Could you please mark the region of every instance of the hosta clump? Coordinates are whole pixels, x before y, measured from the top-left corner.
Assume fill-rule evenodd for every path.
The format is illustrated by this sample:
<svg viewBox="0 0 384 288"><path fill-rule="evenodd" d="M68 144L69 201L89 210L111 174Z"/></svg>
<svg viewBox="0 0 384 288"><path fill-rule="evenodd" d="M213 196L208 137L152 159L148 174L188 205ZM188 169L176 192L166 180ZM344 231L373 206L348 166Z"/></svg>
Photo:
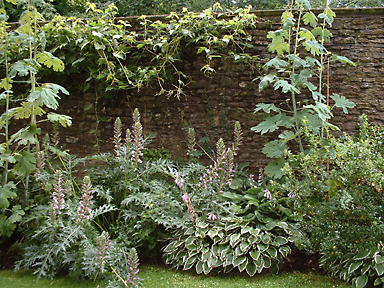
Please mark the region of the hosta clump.
<svg viewBox="0 0 384 288"><path fill-rule="evenodd" d="M381 241L377 246L370 249L363 249L356 253L349 252L342 256L335 259L332 259L331 255L326 254L320 259L319 264L325 267L333 277L338 277L341 279L352 283L352 287L361 288L369 284L380 287L384 287L384 251L383 244Z"/></svg>
<svg viewBox="0 0 384 288"><path fill-rule="evenodd" d="M164 256L166 263L171 265L176 268L182 268L186 270L193 268L199 273L209 274L214 268L228 272L235 268L241 272L245 271L251 276L261 272L264 268L269 268L272 272L277 273L278 269L278 263L288 256L291 252L290 244L291 240L290 237L294 233L294 229L287 223L282 221L273 221L265 224L253 225L253 223L240 218L236 219L232 218L222 218L220 222L199 222L195 225L187 229L178 231L172 241L164 249Z"/></svg>

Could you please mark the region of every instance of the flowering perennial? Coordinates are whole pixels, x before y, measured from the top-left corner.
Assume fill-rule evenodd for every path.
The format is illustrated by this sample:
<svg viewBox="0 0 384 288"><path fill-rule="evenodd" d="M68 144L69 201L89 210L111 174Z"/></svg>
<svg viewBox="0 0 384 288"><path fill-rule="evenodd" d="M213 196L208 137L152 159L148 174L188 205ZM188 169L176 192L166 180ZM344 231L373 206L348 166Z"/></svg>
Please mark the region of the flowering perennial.
<svg viewBox="0 0 384 288"><path fill-rule="evenodd" d="M64 201L64 193L65 189L63 189L62 180L62 174L61 170L56 170L54 176L55 180L53 184L53 208L52 212L54 217L57 216L61 214L61 210L65 208Z"/></svg>
<svg viewBox="0 0 384 288"><path fill-rule="evenodd" d="M85 176L83 181L82 192L82 196L78 210L78 218L79 220L86 219L88 220L90 216L91 211L92 211L90 207L94 204L91 200L93 197L93 191L91 182L89 176Z"/></svg>

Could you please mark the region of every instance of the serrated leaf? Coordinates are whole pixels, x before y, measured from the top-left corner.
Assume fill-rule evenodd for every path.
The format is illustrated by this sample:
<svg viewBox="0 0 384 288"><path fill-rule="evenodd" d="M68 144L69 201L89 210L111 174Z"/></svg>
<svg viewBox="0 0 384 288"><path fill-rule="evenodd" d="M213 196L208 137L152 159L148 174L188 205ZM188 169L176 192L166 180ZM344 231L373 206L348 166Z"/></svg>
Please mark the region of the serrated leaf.
<svg viewBox="0 0 384 288"><path fill-rule="evenodd" d="M355 284L356 288L361 288L365 287L368 282L368 276L366 275L361 275L358 277L353 279L353 281Z"/></svg>
<svg viewBox="0 0 384 288"><path fill-rule="evenodd" d="M60 59L51 54L50 52L45 51L40 53L39 52L36 56L36 59L39 63L44 65L49 68L51 68L55 71L57 72L61 72L63 71L65 67L64 62Z"/></svg>
<svg viewBox="0 0 384 288"><path fill-rule="evenodd" d="M22 60L21 60L13 64L9 73L9 77L13 77L17 75L17 74L22 77L24 76L28 76L30 74L28 73L36 74L37 72L36 68L34 67Z"/></svg>
<svg viewBox="0 0 384 288"><path fill-rule="evenodd" d="M324 46L317 41L315 40L306 40L303 44L303 45L307 51L309 51L312 55L316 55L317 56L323 53L327 53L327 51Z"/></svg>
<svg viewBox="0 0 384 288"><path fill-rule="evenodd" d="M280 158L277 159L271 162L265 167L264 171L266 175L272 178L275 178L280 179L285 173L282 169L284 168L285 164L286 163L284 159Z"/></svg>
<svg viewBox="0 0 384 288"><path fill-rule="evenodd" d="M348 114L348 112L347 108L353 108L357 105L355 103L350 101L343 96L341 96L337 94L333 94L329 97L335 101L335 106L343 109L343 112L346 114Z"/></svg>
<svg viewBox="0 0 384 288"><path fill-rule="evenodd" d="M297 94L301 92L297 89L297 88L290 84L289 83L288 81L284 80L279 80L274 83L274 89L277 90L281 88L282 92L285 93L292 92L290 93L295 93Z"/></svg>
<svg viewBox="0 0 384 288"><path fill-rule="evenodd" d="M51 112L47 116L48 120L53 123L56 122L60 123L63 127L70 127L72 124L72 118L69 116L61 114L59 114Z"/></svg>
<svg viewBox="0 0 384 288"><path fill-rule="evenodd" d="M272 116L268 115L265 117L264 118L262 122L261 122L256 126L251 128L251 130L256 132L259 133L264 134L268 132L272 132L278 129L281 122L281 115L283 114L279 114Z"/></svg>
<svg viewBox="0 0 384 288"><path fill-rule="evenodd" d="M304 24L307 25L309 24L310 26L315 27L317 24L317 18L313 12L306 12L303 17Z"/></svg>
<svg viewBox="0 0 384 288"><path fill-rule="evenodd" d="M36 128L38 127L34 124L31 125L27 128L29 129L24 129L22 132L15 140L18 141L18 145L37 144L38 142L37 135L40 135L41 133L41 128Z"/></svg>
<svg viewBox="0 0 384 288"><path fill-rule="evenodd" d="M25 151L22 151L16 156L15 157L18 163L14 166L14 169L17 174L24 176L26 176L30 174L34 171L35 167L36 160L33 154L29 152Z"/></svg>
<svg viewBox="0 0 384 288"><path fill-rule="evenodd" d="M10 205L9 199L12 199L17 197L17 193L14 191L12 190L16 190L16 186L13 182L9 182L9 183L3 185L0 189L0 209L7 209Z"/></svg>
<svg viewBox="0 0 384 288"><path fill-rule="evenodd" d="M286 52L289 52L289 44L286 40L284 36L284 31L280 30L276 31L269 31L267 35L267 38L271 39L273 41L269 44L268 49L271 53L275 52L279 55L283 55L285 51Z"/></svg>
<svg viewBox="0 0 384 288"><path fill-rule="evenodd" d="M265 144L264 148L262 149L262 153L264 153L267 157L272 158L278 158L283 157L288 149L288 147L285 141L278 140L274 140Z"/></svg>
<svg viewBox="0 0 384 288"><path fill-rule="evenodd" d="M266 113L270 113L270 111L273 111L279 113L280 111L279 107L278 109L274 104L270 104L261 103L257 104L255 109L254 112L255 113L256 113L261 110L262 110Z"/></svg>
<svg viewBox="0 0 384 288"><path fill-rule="evenodd" d="M344 56L332 55L331 58L333 60L341 62L341 63L350 65L355 67L356 65L356 63L350 60L346 57Z"/></svg>
<svg viewBox="0 0 384 288"><path fill-rule="evenodd" d="M270 73L267 75L259 78L261 79L261 80L259 84L259 91L261 91L267 87L268 87L269 84L275 82L276 78L277 80L278 78L275 72L271 73Z"/></svg>
<svg viewBox="0 0 384 288"><path fill-rule="evenodd" d="M274 58L270 60L263 66L268 69L272 67L276 68L277 69L283 68L288 66L290 64L286 61L278 58Z"/></svg>
<svg viewBox="0 0 384 288"><path fill-rule="evenodd" d="M333 36L331 32L327 29L323 29L320 27L316 27L310 31L312 32L312 33L320 42L323 38L325 42L329 41L332 36Z"/></svg>
<svg viewBox="0 0 384 288"><path fill-rule="evenodd" d="M12 209L12 215L8 217L7 222L12 224L18 222L20 222L22 220L22 216L26 214L25 213L24 210L22 210L20 205L15 205Z"/></svg>
<svg viewBox="0 0 384 288"><path fill-rule="evenodd" d="M17 107L14 111L15 111L14 118L17 119L25 119L30 118L32 114L39 116L40 116L46 113L45 112L41 107L32 102L22 102L21 106Z"/></svg>

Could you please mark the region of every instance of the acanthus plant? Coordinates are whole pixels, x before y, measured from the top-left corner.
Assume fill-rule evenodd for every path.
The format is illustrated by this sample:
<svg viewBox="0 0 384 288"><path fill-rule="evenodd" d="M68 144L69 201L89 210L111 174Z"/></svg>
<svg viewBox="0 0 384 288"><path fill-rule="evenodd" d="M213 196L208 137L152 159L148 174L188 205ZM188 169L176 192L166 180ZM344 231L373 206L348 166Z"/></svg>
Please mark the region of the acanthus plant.
<svg viewBox="0 0 384 288"><path fill-rule="evenodd" d="M234 138L232 147L227 147L221 137L217 142L215 155L210 159L214 162L206 167L194 162L194 154L196 144L195 139L195 131L192 127L187 130L187 154L191 159L190 163L178 170L168 166L169 173L175 180L175 182L181 191L181 196L187 207L187 209L192 218L192 222L197 223L199 218L199 213L203 214L203 219L215 220L222 212L222 198L220 196L231 183L235 173L235 163L234 158L242 142L242 131L240 123L236 121L234 129ZM199 179L197 183L194 179Z"/></svg>
<svg viewBox="0 0 384 288"><path fill-rule="evenodd" d="M252 128L253 131L262 133L273 132L279 129L283 129L278 139L267 143L261 151L267 156L274 159L265 169L265 173L272 177L281 178L284 173L282 169L285 164L286 151L293 148L288 144L295 141L300 153L304 153L304 127L312 133L319 135L325 139L330 130L339 129L329 122L333 116L332 112L334 107L341 108L344 113L348 113L348 108L352 108L356 105L339 94L330 94L329 84L325 82L327 67L332 60L352 65L356 65L345 57L332 54L325 46L332 36L327 27L331 27L336 14L327 5L322 13L316 15L310 11L310 2L305 0L298 0L291 3L281 17L281 28L275 31L269 31L267 38L271 40L267 50L278 55L265 64L264 68L267 74L260 77L259 91L271 86L279 93L287 94L287 98L284 105L277 106L273 103L261 103L257 105L254 113L261 111L267 113L262 122ZM311 96L308 98L304 98L306 94Z"/></svg>

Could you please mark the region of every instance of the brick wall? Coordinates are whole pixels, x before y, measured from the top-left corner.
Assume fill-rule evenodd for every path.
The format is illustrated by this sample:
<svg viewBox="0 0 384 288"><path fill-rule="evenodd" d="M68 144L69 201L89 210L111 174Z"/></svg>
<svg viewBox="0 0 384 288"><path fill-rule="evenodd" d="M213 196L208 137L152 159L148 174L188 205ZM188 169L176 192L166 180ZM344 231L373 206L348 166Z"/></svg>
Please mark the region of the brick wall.
<svg viewBox="0 0 384 288"><path fill-rule="evenodd" d="M112 149L113 122L117 116L121 117L125 129L131 125L131 116L134 108L138 108L141 114L145 134L155 134L151 147L163 147L171 151L174 157L185 157L185 127L194 127L198 138L206 137L207 142L201 144L207 148L213 147L220 136L229 141L232 137L233 126L236 120L240 121L244 130L244 144L238 157L239 162L249 162L252 170L256 170L266 164L268 159L260 152L265 142L272 139L275 135L259 135L249 130L261 120L261 115L254 115L253 111L257 103L273 101L279 103L285 101L285 96L270 90L258 92L258 83L251 80L260 75L258 71L244 64L235 64L224 57L213 63L217 73L208 76L199 71L203 60L195 55L187 55L180 68L184 73L192 76L193 81L186 90L186 97L179 99L162 96L155 97L155 91L149 89L138 91L121 91L115 98L99 100L97 114L92 108L84 113L84 108L95 100L95 92L81 93L77 91L71 91L71 95L61 102L60 112L74 117L72 128L61 131L61 142L74 154L81 156L94 153L95 134L88 131L96 129L101 148L104 152ZM331 31L333 35L332 42L327 45L328 50L356 62L356 68L333 63L330 70L330 81L331 93L339 93L354 101L358 106L347 115L335 110L333 123L352 133L355 129L360 114L366 113L373 122L382 123L384 118L384 9L335 9L337 16ZM279 11L267 11L259 13L259 22L256 29L251 31L254 39L254 47L251 52L262 57L271 57L267 51L266 32L279 26ZM100 122L96 128L97 115L109 120Z"/></svg>

